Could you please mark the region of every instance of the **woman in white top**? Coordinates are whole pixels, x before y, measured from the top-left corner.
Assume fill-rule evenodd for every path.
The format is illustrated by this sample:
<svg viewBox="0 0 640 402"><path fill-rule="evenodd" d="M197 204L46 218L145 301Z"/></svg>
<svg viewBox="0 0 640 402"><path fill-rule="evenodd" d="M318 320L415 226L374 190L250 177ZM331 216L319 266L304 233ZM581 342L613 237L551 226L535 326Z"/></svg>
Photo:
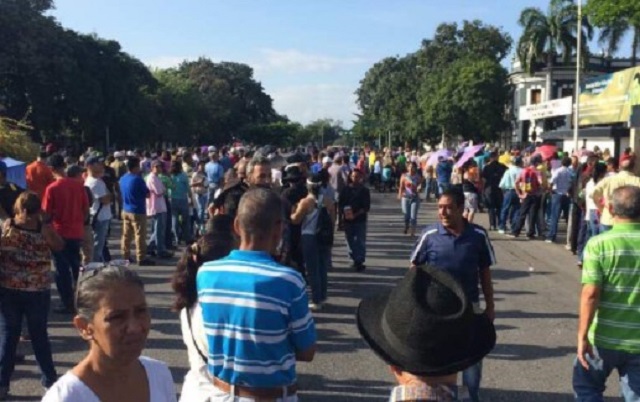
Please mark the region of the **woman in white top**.
<svg viewBox="0 0 640 402"><path fill-rule="evenodd" d="M172 376L166 364L162 362L141 356L150 328L150 317L145 296L143 282L135 272L123 266L96 264L81 272L77 287L76 304L77 314L72 321L82 337L89 345L88 355L70 371L60 378L48 391L43 398L43 402L176 402L176 396Z"/></svg>
<svg viewBox="0 0 640 402"><path fill-rule="evenodd" d="M215 215L208 225L211 230L186 249L178 264L172 280L172 286L176 297L173 306L174 312L179 310L183 340L187 348L190 369L185 376L180 401L189 402L208 402L217 391L213 385L212 378L208 371L207 363L208 359L208 347L205 334L201 308L197 300L196 278L199 267L206 262L216 260L226 256L237 245L233 236L232 224L233 220L229 215Z"/></svg>
<svg viewBox="0 0 640 402"><path fill-rule="evenodd" d="M600 209L593 200L593 192L598 182L606 176L607 170L607 165L600 163L596 163L593 168L593 171L590 179L585 186L583 196L585 200L585 211L586 233L583 239L581 239L578 249L578 266L582 268L583 255L584 247L590 238L599 234L600 233L599 214Z"/></svg>

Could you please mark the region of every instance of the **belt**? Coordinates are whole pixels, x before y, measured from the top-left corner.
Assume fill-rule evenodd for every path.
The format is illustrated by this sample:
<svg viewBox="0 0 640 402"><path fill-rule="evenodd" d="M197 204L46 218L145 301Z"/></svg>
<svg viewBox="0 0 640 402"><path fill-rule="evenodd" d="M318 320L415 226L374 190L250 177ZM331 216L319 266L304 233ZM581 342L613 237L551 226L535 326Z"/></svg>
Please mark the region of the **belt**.
<svg viewBox="0 0 640 402"><path fill-rule="evenodd" d="M214 377L213 380L213 384L215 387L228 394L233 392L233 396L252 399L256 402L276 402L277 398L282 398L286 396L291 396L297 394L297 385L293 384L288 386L268 388L258 388L235 385L232 385L218 378Z"/></svg>

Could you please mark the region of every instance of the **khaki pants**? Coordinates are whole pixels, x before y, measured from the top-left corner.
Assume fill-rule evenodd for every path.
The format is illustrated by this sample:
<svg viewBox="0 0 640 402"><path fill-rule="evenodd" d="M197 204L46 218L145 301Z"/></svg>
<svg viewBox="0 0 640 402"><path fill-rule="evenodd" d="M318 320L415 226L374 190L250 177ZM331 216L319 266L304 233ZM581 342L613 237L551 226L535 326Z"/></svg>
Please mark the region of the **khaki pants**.
<svg viewBox="0 0 640 402"><path fill-rule="evenodd" d="M85 266L92 261L93 257L94 245L94 240L93 229L91 225L84 225L84 237L82 243L81 251L82 261L82 265Z"/></svg>
<svg viewBox="0 0 640 402"><path fill-rule="evenodd" d="M146 215L123 212L123 225L122 244L121 244L123 259L130 259L130 245L133 236L135 238L136 252L136 259L138 263L146 258L147 244L146 246L147 231L147 219Z"/></svg>

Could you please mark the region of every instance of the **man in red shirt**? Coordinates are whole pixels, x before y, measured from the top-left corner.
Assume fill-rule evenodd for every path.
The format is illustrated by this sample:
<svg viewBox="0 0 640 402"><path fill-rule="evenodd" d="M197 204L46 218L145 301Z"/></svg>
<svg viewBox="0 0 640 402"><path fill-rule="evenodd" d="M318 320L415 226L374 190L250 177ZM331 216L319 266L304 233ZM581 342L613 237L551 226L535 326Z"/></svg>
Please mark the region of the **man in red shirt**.
<svg viewBox="0 0 640 402"><path fill-rule="evenodd" d="M46 188L42 202L42 209L45 214L45 220L51 221L55 230L65 241L65 247L60 251L53 252L53 258L56 271L56 285L63 305L53 311L60 313L73 313L73 284L78 278L80 263L80 249L84 234L84 224L89 208L89 204L84 187L81 181L75 180L65 177L65 164L62 156L55 154L50 157L48 161L56 180Z"/></svg>
<svg viewBox="0 0 640 402"><path fill-rule="evenodd" d="M37 160L33 162L26 167L26 174L27 188L31 191L35 192L41 200L42 200L46 187L54 181L54 177L51 170L45 161L47 154L46 152L41 152L38 156Z"/></svg>
<svg viewBox="0 0 640 402"><path fill-rule="evenodd" d="M510 235L513 237L518 237L528 217L528 227L527 238L532 239L535 237L535 229L538 224L538 214L541 207L541 196L543 191L541 182L538 176L538 171L537 166L543 162L541 156L537 155L530 160L530 165L522 171L515 184L515 189L521 201L520 213L518 221L516 225L513 229ZM539 233L543 233L542 228L538 228Z"/></svg>

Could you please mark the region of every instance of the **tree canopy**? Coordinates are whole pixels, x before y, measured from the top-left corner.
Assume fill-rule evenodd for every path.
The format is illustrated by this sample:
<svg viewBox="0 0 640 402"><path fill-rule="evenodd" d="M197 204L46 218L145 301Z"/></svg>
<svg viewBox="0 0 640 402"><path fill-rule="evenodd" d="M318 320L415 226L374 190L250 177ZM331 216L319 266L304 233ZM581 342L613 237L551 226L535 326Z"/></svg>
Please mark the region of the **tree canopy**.
<svg viewBox="0 0 640 402"><path fill-rule="evenodd" d="M504 112L508 97L507 73L500 63L510 52L512 41L508 34L497 28L478 21L464 21L460 27L457 23L442 24L437 28L433 38L423 40L421 48L403 57L388 57L374 64L365 74L356 93L361 112L354 126L354 135L363 140L370 140L391 132L396 143L416 142L438 143L445 136L450 138L459 136L481 140L493 140L505 126Z"/></svg>

